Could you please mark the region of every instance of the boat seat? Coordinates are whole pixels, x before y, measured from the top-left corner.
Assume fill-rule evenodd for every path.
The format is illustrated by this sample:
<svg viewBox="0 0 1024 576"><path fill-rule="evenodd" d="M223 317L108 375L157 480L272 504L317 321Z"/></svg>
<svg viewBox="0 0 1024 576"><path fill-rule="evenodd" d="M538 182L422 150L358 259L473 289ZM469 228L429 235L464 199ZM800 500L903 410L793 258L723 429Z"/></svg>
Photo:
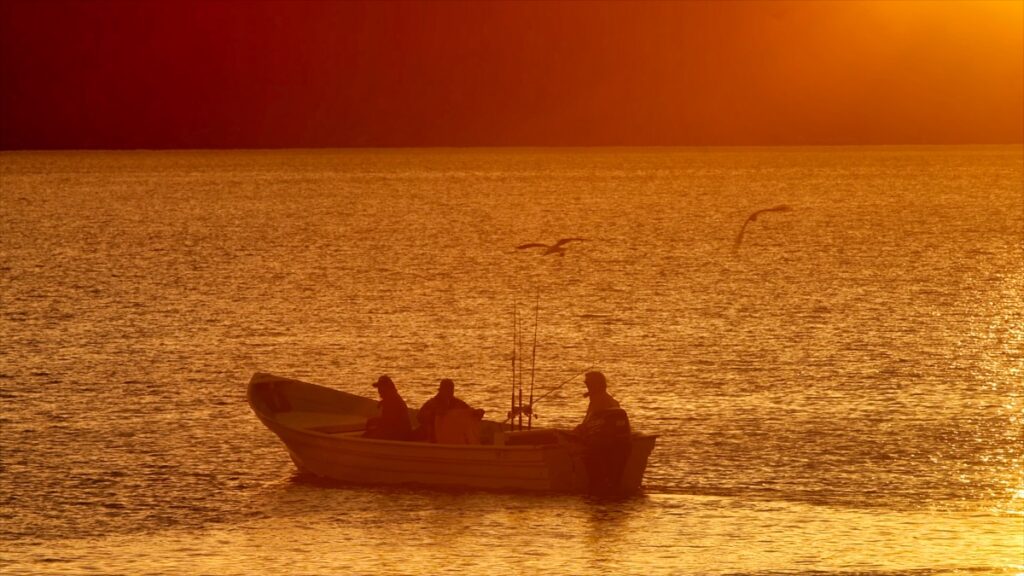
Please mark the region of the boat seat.
<svg viewBox="0 0 1024 576"><path fill-rule="evenodd" d="M365 429L365 424L353 425L355 424L339 424L337 425L333 425L319 426L308 428L310 430L327 434L335 434L355 432L363 432Z"/></svg>
<svg viewBox="0 0 1024 576"><path fill-rule="evenodd" d="M559 444L560 440L558 433L552 430L534 430L530 431L525 431L507 432L504 436L504 444L509 446L526 445L542 445Z"/></svg>

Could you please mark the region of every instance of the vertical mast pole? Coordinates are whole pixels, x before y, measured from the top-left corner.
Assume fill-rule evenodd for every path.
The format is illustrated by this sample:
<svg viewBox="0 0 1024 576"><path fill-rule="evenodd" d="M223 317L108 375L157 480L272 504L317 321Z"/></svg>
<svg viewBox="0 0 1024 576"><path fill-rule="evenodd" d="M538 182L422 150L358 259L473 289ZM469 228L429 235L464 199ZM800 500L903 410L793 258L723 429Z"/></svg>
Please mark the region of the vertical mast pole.
<svg viewBox="0 0 1024 576"><path fill-rule="evenodd" d="M523 384L523 364L522 341L522 326L520 325L518 344L519 344L519 369L518 392L518 428L521 432L523 424L522 420L523 418L522 410L523 406L523 392L522 388Z"/></svg>
<svg viewBox="0 0 1024 576"><path fill-rule="evenodd" d="M518 322L517 303L514 299L513 331L512 366L512 377L511 400L509 416L510 424L510 430L514 431L515 425L516 383L516 346L518 327Z"/></svg>
<svg viewBox="0 0 1024 576"><path fill-rule="evenodd" d="M536 357L538 329L539 321L539 287L536 294L535 312L535 328L532 352L531 369L531 377L528 408L529 408L527 426L528 430L532 429L532 413L535 377Z"/></svg>

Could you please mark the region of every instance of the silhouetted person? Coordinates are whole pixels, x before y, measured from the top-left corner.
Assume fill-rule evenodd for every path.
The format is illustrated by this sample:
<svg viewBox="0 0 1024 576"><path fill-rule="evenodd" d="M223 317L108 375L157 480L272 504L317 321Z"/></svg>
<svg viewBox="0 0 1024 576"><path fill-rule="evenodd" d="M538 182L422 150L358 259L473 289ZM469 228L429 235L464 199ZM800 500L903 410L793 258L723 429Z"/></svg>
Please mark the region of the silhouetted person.
<svg viewBox="0 0 1024 576"><path fill-rule="evenodd" d="M473 410L466 402L454 396L454 381L447 379L441 379L437 394L425 402L418 412L419 427L416 432L416 437L431 442L438 442L438 428L444 424L446 417L451 416L458 418L458 422L451 422L449 428L454 428L453 432L458 432L459 427L470 425L473 418L479 420L483 415L483 410ZM454 414L455 411L465 411L465 414ZM475 436L479 436L478 432Z"/></svg>
<svg viewBox="0 0 1024 576"><path fill-rule="evenodd" d="M407 405L399 394L393 381L387 375L383 375L372 385L378 389L381 400L379 404L381 415L370 418L367 422L367 429L363 436L370 438L393 440L412 440L412 434Z"/></svg>
<svg viewBox="0 0 1024 576"><path fill-rule="evenodd" d="M584 396L590 399L585 419L575 428L584 443L584 458L589 480L591 493L603 496L615 496L621 493L622 475L631 450L631 432L628 416L617 401L607 392L607 381L602 372L591 371L586 373L585 381L588 391Z"/></svg>

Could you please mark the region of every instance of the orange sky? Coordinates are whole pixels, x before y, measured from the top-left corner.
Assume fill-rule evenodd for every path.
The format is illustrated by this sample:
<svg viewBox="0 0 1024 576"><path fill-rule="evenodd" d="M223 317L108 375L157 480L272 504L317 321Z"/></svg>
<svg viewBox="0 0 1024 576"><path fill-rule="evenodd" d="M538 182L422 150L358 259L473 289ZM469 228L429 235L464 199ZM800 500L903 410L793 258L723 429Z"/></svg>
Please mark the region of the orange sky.
<svg viewBox="0 0 1024 576"><path fill-rule="evenodd" d="M0 0L0 147L6 149L546 145L738 145L1016 143L1024 142L1024 0L963 2L407 2L45 1Z"/></svg>

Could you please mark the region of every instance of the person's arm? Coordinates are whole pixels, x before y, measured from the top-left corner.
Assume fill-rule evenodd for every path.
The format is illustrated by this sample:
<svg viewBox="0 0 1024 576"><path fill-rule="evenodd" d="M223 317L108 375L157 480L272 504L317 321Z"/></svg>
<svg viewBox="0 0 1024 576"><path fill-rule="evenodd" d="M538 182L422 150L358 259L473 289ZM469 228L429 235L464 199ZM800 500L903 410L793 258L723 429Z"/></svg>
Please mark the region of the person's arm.
<svg viewBox="0 0 1024 576"><path fill-rule="evenodd" d="M584 418L574 429L575 432L579 432L583 430L584 426L587 424L592 412L593 402L591 401L588 405L588 407Z"/></svg>

